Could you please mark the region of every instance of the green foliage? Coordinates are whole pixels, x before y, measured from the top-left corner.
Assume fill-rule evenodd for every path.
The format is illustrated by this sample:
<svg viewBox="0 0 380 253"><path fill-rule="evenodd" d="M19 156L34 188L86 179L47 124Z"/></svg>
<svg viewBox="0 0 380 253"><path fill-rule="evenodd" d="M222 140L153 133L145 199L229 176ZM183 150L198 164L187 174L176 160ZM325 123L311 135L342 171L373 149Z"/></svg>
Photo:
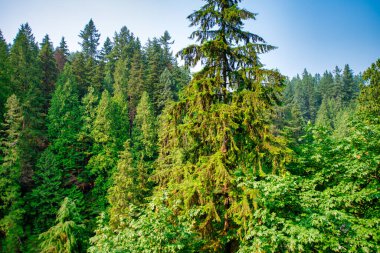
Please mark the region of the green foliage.
<svg viewBox="0 0 380 253"><path fill-rule="evenodd" d="M110 218L110 224L111 228L118 229L126 227L133 213L129 208L132 205L137 206L141 206L147 191L147 172L139 164L136 168L133 162L128 140L125 144L125 151L120 152L119 159L117 166L117 170L113 175L112 180L113 184L108 191L108 199L111 206L109 210Z"/></svg>
<svg viewBox="0 0 380 253"><path fill-rule="evenodd" d="M9 63L9 51L8 46L4 38L3 37L1 30L0 31L0 84L0 88L1 86L0 93L0 122L3 122L3 118L5 111L5 104L7 99L10 94L11 90L10 81L11 67Z"/></svg>
<svg viewBox="0 0 380 253"><path fill-rule="evenodd" d="M10 51L9 62L15 68L12 68L11 77L12 89L16 96L19 97L23 112L24 119L23 124L23 132L20 141L20 160L22 169L21 172L21 181L23 186L30 188L32 184L32 177L34 166L38 157L39 152L46 147L46 140L44 122L45 118L44 109L44 95L41 89L41 78L40 65L38 61L38 47L35 41L30 26L24 23L21 27L15 39Z"/></svg>
<svg viewBox="0 0 380 253"><path fill-rule="evenodd" d="M379 103L380 99L380 58L376 62L371 65L371 67L366 70L363 75L363 78L369 85L363 88L359 98L360 103L359 110L365 112L366 116L369 121L375 122L379 119L380 111L380 107Z"/></svg>
<svg viewBox="0 0 380 253"><path fill-rule="evenodd" d="M244 30L244 22L256 18L256 14L240 7L241 0L205 0L203 6L188 17L195 30L190 36L197 42L178 52L186 66L180 67L172 53L173 40L166 30L161 37L149 39L146 46L125 26L112 39L106 38L102 50L98 51L100 35L91 19L80 34L82 51L70 54L63 37L55 52L47 34L38 48L29 24L22 25L12 45L8 46L0 32L0 205L0 252L308 252L379 252L380 211L379 207L380 135L380 59L362 74L355 75L348 65L325 73L312 75L305 69L302 75L286 80L278 71L265 69L258 56L275 48L259 36ZM202 64L203 69L191 77L189 67Z"/></svg>
<svg viewBox="0 0 380 253"><path fill-rule="evenodd" d="M132 213L138 214L136 218L129 221L127 226L123 229L114 231L106 223L103 215L99 220L96 235L90 239L92 245L87 252L110 252L114 253L119 252L170 252L197 252L201 247L201 243L194 233L190 231L191 223L178 217L169 209L165 205L152 203L148 208L142 210L132 205L129 208Z"/></svg>
<svg viewBox="0 0 380 253"><path fill-rule="evenodd" d="M195 65L201 60L205 67L197 74L186 88L178 102L168 104L161 118L160 139L160 148L156 171L154 177L159 184L156 194L168 193L168 204L179 216L191 219L193 223L193 230L201 238L207 240L205 251L227 251L235 248L245 225L241 220L249 220L255 206L246 202L254 196L250 189L239 188L237 174L246 180L255 176L263 177L267 174L282 174L287 150L281 137L275 137L271 131L270 118L278 101L278 96L284 79L278 72L263 69L257 55L274 49L257 35L242 30L244 20L254 18L255 14L237 6L238 1L207 1L203 7L189 16L192 26L200 27L190 36L200 42L200 45L191 45L178 53L188 65Z"/></svg>
<svg viewBox="0 0 380 253"><path fill-rule="evenodd" d="M78 87L72 72L71 66L67 64L56 85L56 89L53 95L48 115L48 130L50 145L42 154L39 160L35 171L34 180L36 185L30 195L31 214L34 218L34 230L39 231L46 229L53 221L55 212L64 196L69 196L76 199L81 199L82 195L78 188L81 184L79 178L82 172L84 159L85 157L81 144L78 140L78 136L82 126L80 106L78 94Z"/></svg>
<svg viewBox="0 0 380 253"><path fill-rule="evenodd" d="M39 238L41 241L40 248L41 246L41 252L52 253L68 253L81 252L81 233L85 226L79 224L81 219L77 210L74 202L70 199L66 197L63 201L57 213L56 222L57 224L44 233L40 234Z"/></svg>
<svg viewBox="0 0 380 253"><path fill-rule="evenodd" d="M91 131L91 135L94 144L91 151L92 155L86 167L95 182L95 186L91 193L93 198L97 200L93 206L94 213L99 213L104 210L107 204L106 199L106 194L110 184L109 179L112 174L117 163L117 154L118 150L117 145L118 142L116 133L118 133L114 127L114 122L118 121L113 119L118 116L115 112L111 98L107 90L103 92L96 110L96 116L93 123L93 127Z"/></svg>
<svg viewBox="0 0 380 253"><path fill-rule="evenodd" d="M46 35L43 40L41 44L41 49L39 53L39 60L41 65L42 79L42 92L46 100L44 104L46 114L49 106L49 102L51 95L54 90L55 83L57 80L58 74L58 70L56 62L54 56L54 50L52 44L48 35Z"/></svg>
<svg viewBox="0 0 380 253"><path fill-rule="evenodd" d="M144 92L141 97L141 99L137 107L137 113L134 121L133 136L133 146L135 151L141 156L145 158L154 158L157 152L157 148L156 144L157 140L157 133L156 128L157 124L154 115L152 106L149 100L148 92Z"/></svg>
<svg viewBox="0 0 380 253"><path fill-rule="evenodd" d="M4 116L4 122L3 127L4 131L2 140L1 141L1 150L4 155L0 165L0 230L1 234L0 239L1 250L5 252L18 252L20 249L23 232L22 221L24 213L23 204L23 199L21 195L21 188L20 181L21 175L20 152L20 141L23 119L23 112L18 98L13 93L7 100L5 107L7 111Z"/></svg>
<svg viewBox="0 0 380 253"><path fill-rule="evenodd" d="M68 60L69 55L69 51L65 40L62 36L59 47L57 47L54 53L54 56L57 66L59 72L62 72L64 68L65 64Z"/></svg>
<svg viewBox="0 0 380 253"><path fill-rule="evenodd" d="M96 56L97 58L98 53L97 48L99 44L99 41L100 35L98 32L92 19L90 19L89 23L85 26L83 31L81 31L79 36L82 40L83 41L79 44L82 46L82 51L86 57L89 57L95 59Z"/></svg>
<svg viewBox="0 0 380 253"><path fill-rule="evenodd" d="M369 128L360 123L351 125L350 136L343 139L334 140L329 135L327 131L314 128L309 129L305 138L307 142L303 146L296 165L299 175L288 175L284 177L272 176L263 181L253 182L253 187L260 190L259 206L263 206L255 212L245 235L245 240L239 252L263 251L268 252L303 252L315 251L330 252L375 252L379 250L379 236L378 232L380 224L378 198L378 190L379 184L377 172L379 167L379 144L377 140L379 133L379 125ZM363 140L367 145L361 145Z"/></svg>

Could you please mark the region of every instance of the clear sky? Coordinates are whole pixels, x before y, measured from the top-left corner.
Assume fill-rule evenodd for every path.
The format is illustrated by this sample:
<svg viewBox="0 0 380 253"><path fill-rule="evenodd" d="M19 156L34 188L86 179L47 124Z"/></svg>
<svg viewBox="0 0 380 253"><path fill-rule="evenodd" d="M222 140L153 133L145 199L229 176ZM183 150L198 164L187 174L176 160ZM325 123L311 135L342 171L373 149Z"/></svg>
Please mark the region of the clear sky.
<svg viewBox="0 0 380 253"><path fill-rule="evenodd" d="M260 35L268 42L278 47L275 51L262 56L262 62L269 68L277 68L284 74L290 76L301 73L305 67L312 73L323 73L326 69L331 70L337 65L341 67L348 62L356 73L364 70L380 56L380 0L243 0L242 6L249 10L259 14L256 21L251 21L246 24L245 29ZM192 11L197 9L204 3L200 0L105 0L101 1L93 0L0 0L0 28L7 41L11 44L21 24L28 22L32 28L36 40L40 42L45 34L49 35L56 47L62 36L66 37L70 51L79 50L78 35L90 18L94 20L96 26L101 34L101 43L108 36L112 38L115 32L125 25L145 44L148 38L161 36L165 30L169 31L175 41L173 52L177 51L191 42L188 37L192 30L186 18Z"/></svg>

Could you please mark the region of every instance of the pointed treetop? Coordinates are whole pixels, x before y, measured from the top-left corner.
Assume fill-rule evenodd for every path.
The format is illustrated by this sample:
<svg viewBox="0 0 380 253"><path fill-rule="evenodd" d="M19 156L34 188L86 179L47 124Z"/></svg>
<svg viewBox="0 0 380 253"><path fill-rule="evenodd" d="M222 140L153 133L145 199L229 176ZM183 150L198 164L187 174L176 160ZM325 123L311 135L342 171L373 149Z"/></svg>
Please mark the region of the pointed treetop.
<svg viewBox="0 0 380 253"><path fill-rule="evenodd" d="M81 31L79 37L83 40L81 41L83 42L79 43L82 47L83 53L87 56L93 58L97 57L97 48L99 44L99 41L100 35L97 29L96 28L94 23L92 19L90 19L89 23L85 26L83 31Z"/></svg>
<svg viewBox="0 0 380 253"><path fill-rule="evenodd" d="M66 57L69 56L69 52L67 44L64 37L62 37L58 49L61 50Z"/></svg>

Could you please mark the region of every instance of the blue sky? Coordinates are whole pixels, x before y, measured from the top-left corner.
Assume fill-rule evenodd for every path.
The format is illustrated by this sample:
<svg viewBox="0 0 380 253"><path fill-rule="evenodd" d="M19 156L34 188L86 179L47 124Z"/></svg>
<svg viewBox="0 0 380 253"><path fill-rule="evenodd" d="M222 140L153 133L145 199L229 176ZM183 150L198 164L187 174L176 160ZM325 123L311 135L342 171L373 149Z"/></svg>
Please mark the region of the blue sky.
<svg viewBox="0 0 380 253"><path fill-rule="evenodd" d="M269 43L278 47L278 49L262 56L262 62L269 68L277 68L284 74L290 76L300 73L306 68L313 73L323 73L326 69L331 70L337 65L341 67L348 62L356 73L364 70L380 56L380 0L243 0L242 6L249 10L259 14L256 21L250 21L245 25L246 30L259 34ZM204 3L200 0L109 0L105 1L85 0L0 0L0 27L7 42L12 42L21 24L28 22L32 28L37 41L41 41L45 33L49 35L55 46L59 43L61 36L65 36L71 51L79 50L78 35L88 21L92 17L101 35L101 42L108 36L113 37L115 31L119 31L122 26L126 26L145 43L148 38L162 35L165 30L169 31L175 41L173 52L177 51L191 42L188 37L193 29L188 27L187 15L198 8Z"/></svg>

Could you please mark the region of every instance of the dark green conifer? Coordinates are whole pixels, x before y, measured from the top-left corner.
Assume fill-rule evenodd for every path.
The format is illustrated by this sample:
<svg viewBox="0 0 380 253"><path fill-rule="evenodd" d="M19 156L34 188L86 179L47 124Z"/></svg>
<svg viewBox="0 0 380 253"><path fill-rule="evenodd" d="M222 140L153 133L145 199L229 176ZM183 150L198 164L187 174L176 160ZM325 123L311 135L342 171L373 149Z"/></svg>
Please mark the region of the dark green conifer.
<svg viewBox="0 0 380 253"><path fill-rule="evenodd" d="M54 51L52 43L51 43L48 35L46 35L43 40L41 44L41 49L39 53L39 59L41 66L42 90L42 94L44 98L44 111L47 115L48 108L50 103L51 95L54 90L58 75L58 70L56 62L54 56Z"/></svg>
<svg viewBox="0 0 380 253"><path fill-rule="evenodd" d="M97 46L98 48L100 35L98 32L92 19L91 18L89 22L80 33L79 37L83 40L79 43L82 47L82 51L85 56L94 59L97 57L98 53Z"/></svg>
<svg viewBox="0 0 380 253"><path fill-rule="evenodd" d="M11 48L9 60L11 66L18 66L12 69L11 77L12 89L16 96L19 97L21 105L23 109L23 131L20 143L20 155L22 171L21 181L24 187L31 187L32 181L33 168L39 155L39 152L46 147L46 136L44 122L46 114L44 114L44 97L41 88L41 71L38 56L38 47L35 41L29 24L23 24L20 29Z"/></svg>
<svg viewBox="0 0 380 253"><path fill-rule="evenodd" d="M3 37L1 30L0 31L0 84L0 88L1 86L0 93L0 122L3 122L3 118L5 111L5 105L6 101L9 96L11 91L10 78L11 71L11 67L9 63L9 51L8 46L4 38Z"/></svg>
<svg viewBox="0 0 380 253"><path fill-rule="evenodd" d="M5 131L1 135L5 137L1 139L1 151L4 156L1 161L0 168L0 230L1 234L0 239L0 249L4 252L19 252L21 247L21 243L23 235L23 217L24 213L23 204L23 200L20 182L22 169L21 165L20 146L20 139L22 132L23 114L20 102L17 97L13 93L7 100L5 107L7 111L4 116L5 119L2 127Z"/></svg>
<svg viewBox="0 0 380 253"><path fill-rule="evenodd" d="M244 233L246 222L252 218L258 193L250 184L269 174L285 173L283 164L286 151L282 138L273 136L270 129L270 116L278 100L278 94L284 78L276 71L263 69L258 54L267 52L275 48L266 43L260 36L242 30L244 21L257 17L253 13L238 7L240 0L208 0L201 9L188 16L192 26L199 27L190 35L200 43L184 48L179 54L187 65L195 66L200 60L205 67L196 74L184 92L183 97L176 103L170 103L163 114L160 132L160 149L155 178L159 184L156 192L168 195L168 203L175 212L192 220L194 231L206 241L204 251L210 250L230 252L236 250L240 235Z"/></svg>
<svg viewBox="0 0 380 253"><path fill-rule="evenodd" d="M64 37L62 37L59 47L57 47L54 53L54 57L56 61L59 72L62 72L64 68L65 63L68 61L69 53L69 51L65 40Z"/></svg>
<svg viewBox="0 0 380 253"><path fill-rule="evenodd" d="M79 252L83 251L82 241L84 226L80 224L81 222L81 218L74 201L66 197L63 201L57 213L56 220L56 224L47 231L39 235L39 239L41 240L40 247L42 253L72 253Z"/></svg>

